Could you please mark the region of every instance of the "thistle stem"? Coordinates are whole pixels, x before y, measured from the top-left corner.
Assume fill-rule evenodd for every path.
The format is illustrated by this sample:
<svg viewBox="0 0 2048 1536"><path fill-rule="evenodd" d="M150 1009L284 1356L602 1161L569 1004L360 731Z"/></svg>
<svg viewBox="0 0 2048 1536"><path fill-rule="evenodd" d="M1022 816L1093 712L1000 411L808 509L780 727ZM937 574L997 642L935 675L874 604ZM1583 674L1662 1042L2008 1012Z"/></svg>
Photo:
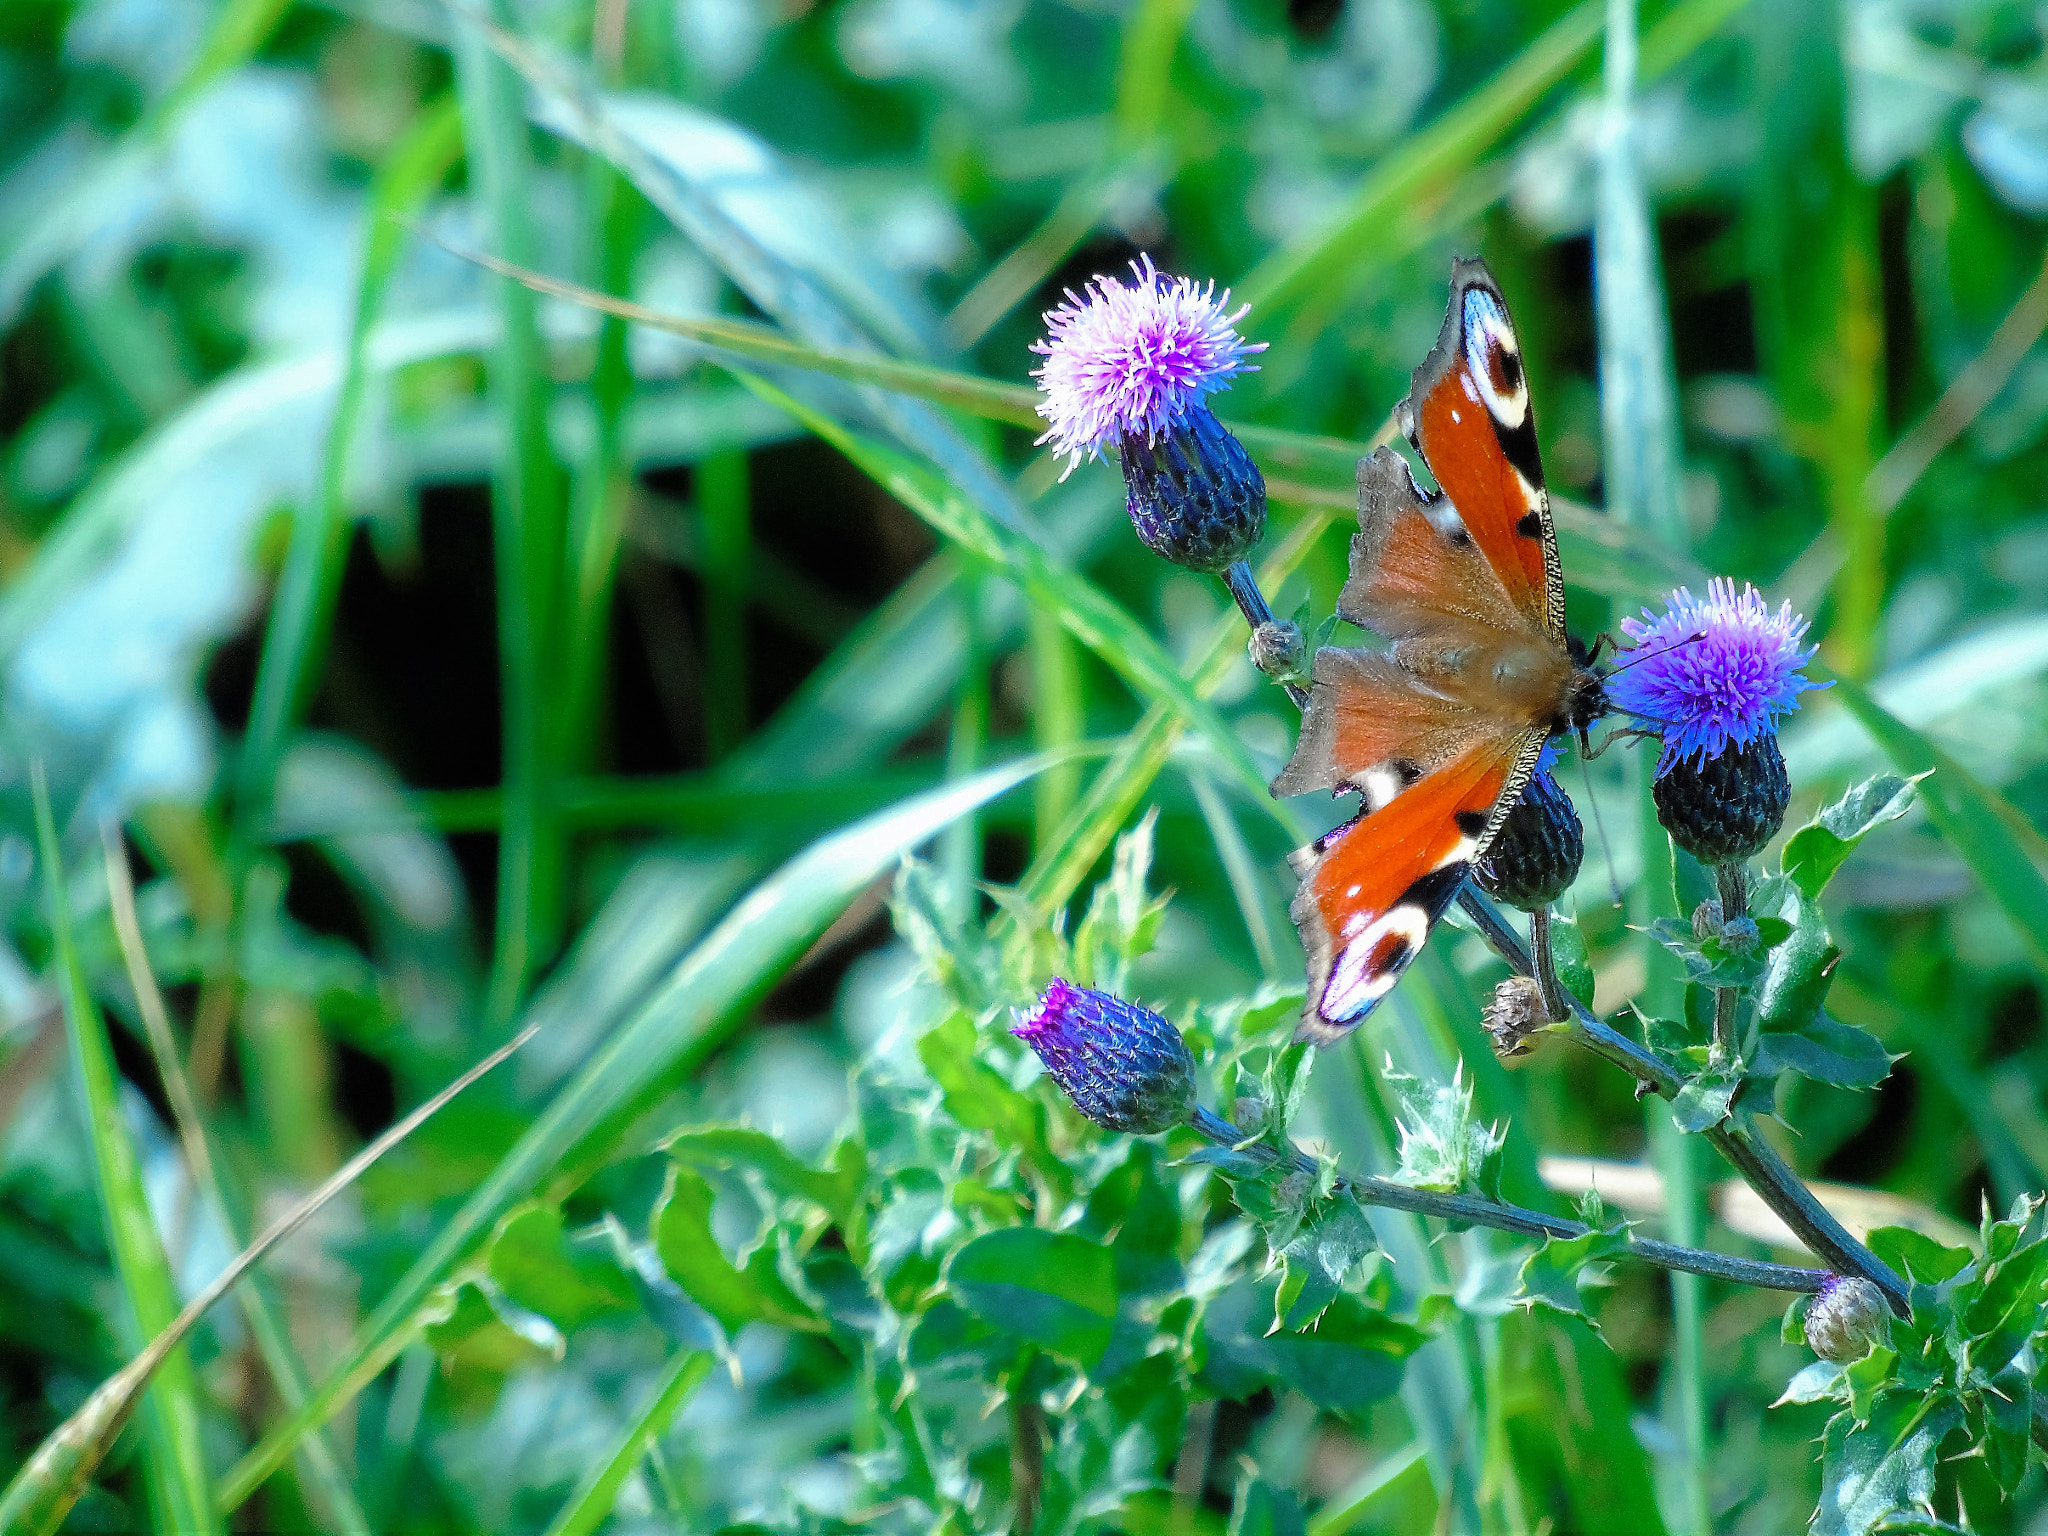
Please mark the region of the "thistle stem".
<svg viewBox="0 0 2048 1536"><path fill-rule="evenodd" d="M1911 1307L1906 1282L1844 1228L1818 1200L1771 1145L1759 1135L1749 1117L1739 1111L1724 1122L1701 1132L1798 1238L1835 1273L1858 1276L1876 1284L1897 1316L1907 1316ZM1636 1076L1643 1091L1674 1098L1687 1079L1660 1056L1615 1031L1571 998L1571 1037L1583 1047ZM1525 976L1534 973L1530 956L1491 902L1468 883L1460 893L1459 903L1512 969Z"/></svg>
<svg viewBox="0 0 2048 1536"><path fill-rule="evenodd" d="M1567 1239L1585 1236L1594 1229L1584 1223L1473 1195L1423 1190L1379 1176L1340 1174L1333 1188L1364 1206L1382 1207L1534 1237ZM1771 1290L1817 1293L1829 1271L1755 1261L1629 1235L1629 1255L1659 1267L1703 1275ZM1190 1120L1191 1129L1213 1144L1237 1148L1251 1156L1311 1173L1319 1172L1319 1163L1305 1151L1293 1145L1284 1153L1262 1142L1240 1147L1246 1137L1234 1124L1200 1106Z"/></svg>
<svg viewBox="0 0 2048 1536"><path fill-rule="evenodd" d="M1713 1052L1718 1062L1724 1064L1735 1062L1738 1051L1737 1027L1740 990L1734 987L1715 988L1715 1003ZM1740 859L1715 866L1715 870L1724 924L1746 916L1748 891L1746 863Z"/></svg>
<svg viewBox="0 0 2048 1536"><path fill-rule="evenodd" d="M1221 572L1221 578L1239 607L1254 635L1264 626L1278 622L1258 585L1256 577L1247 561L1238 559ZM1284 677L1275 676L1297 708L1306 709L1309 696L1307 690L1295 682Z"/></svg>
<svg viewBox="0 0 2048 1536"><path fill-rule="evenodd" d="M1571 1017L1569 1005L1556 973L1551 928L1551 914L1547 905L1532 912L1530 916L1534 974L1542 992L1547 1016L1551 1022L1563 1022Z"/></svg>

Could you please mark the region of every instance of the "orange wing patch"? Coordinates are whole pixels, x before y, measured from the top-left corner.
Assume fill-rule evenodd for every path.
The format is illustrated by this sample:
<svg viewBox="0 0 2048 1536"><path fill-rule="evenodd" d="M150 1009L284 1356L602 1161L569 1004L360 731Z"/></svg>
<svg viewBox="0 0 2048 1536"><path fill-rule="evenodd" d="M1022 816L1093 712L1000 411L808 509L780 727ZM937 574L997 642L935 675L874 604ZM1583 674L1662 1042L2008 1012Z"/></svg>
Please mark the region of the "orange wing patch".
<svg viewBox="0 0 2048 1536"><path fill-rule="evenodd" d="M1319 1044L1332 1043L1357 1026L1393 987L1455 895L1496 828L1495 805L1522 771L1521 758L1534 756L1525 738L1494 738L1473 742L1457 757L1319 843L1291 911L1309 952L1308 1003L1296 1038Z"/></svg>
<svg viewBox="0 0 2048 1536"><path fill-rule="evenodd" d="M1411 394L1399 409L1399 420L1517 609L1532 627L1564 643L1563 584L1520 348L1503 297L1480 261L1459 261L1454 270L1452 296L1440 338L1413 378Z"/></svg>

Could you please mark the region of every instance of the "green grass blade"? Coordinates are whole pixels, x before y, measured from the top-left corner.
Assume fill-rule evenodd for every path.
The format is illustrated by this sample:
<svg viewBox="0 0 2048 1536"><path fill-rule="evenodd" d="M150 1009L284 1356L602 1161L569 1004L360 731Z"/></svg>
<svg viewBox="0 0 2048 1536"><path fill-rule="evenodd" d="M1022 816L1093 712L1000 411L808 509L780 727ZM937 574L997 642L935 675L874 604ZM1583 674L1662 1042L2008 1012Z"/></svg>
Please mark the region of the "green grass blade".
<svg viewBox="0 0 2048 1536"><path fill-rule="evenodd" d="M577 462L569 509L565 563L568 585L563 616L563 702L555 720L560 739L557 761L564 772L588 766L600 713L618 563L634 486L626 419L638 387L628 349L628 326L621 318L607 315L601 324L588 388L593 421L588 447ZM594 261L598 282L608 289L627 286L638 250L644 205L613 167L593 159L586 168L586 197L597 246Z"/></svg>
<svg viewBox="0 0 2048 1536"><path fill-rule="evenodd" d="M102 827L110 906L117 938L154 1061L173 1110L190 1177L232 1246L242 1246L236 1223L218 1175L198 1099L177 1048L167 1010L152 971L138 917L125 849L118 830L108 823ZM306 1383L286 1330L260 1287L254 1280L240 1291L241 1308L281 1401L290 1409L304 1400ZM324 1516L333 1521L342 1536L369 1536L369 1525L323 1431L310 1436L302 1449L303 1470Z"/></svg>
<svg viewBox="0 0 2048 1536"><path fill-rule="evenodd" d="M537 326L537 303L532 292L512 282L500 282L497 297L502 330L490 367L489 394L501 428L499 459L492 477L493 532L502 684L504 813L499 840L497 932L490 991L490 1018L500 1027L513 1016L534 970L549 958L557 938L564 850L550 810L556 740L550 728L558 659L553 641L566 535L564 511L546 423L551 388ZM510 261L531 266L540 243L532 222L532 168L520 81L495 53L481 23L472 17L459 26L454 58L470 169L499 251ZM509 8L500 0L490 10L498 25L509 25Z"/></svg>
<svg viewBox="0 0 2048 1536"><path fill-rule="evenodd" d="M368 348L385 289L406 247L403 221L423 204L460 154L462 123L455 101L447 99L427 109L393 148L373 179L365 213L365 242L352 325L344 357L342 379L328 433L317 499L298 516L264 640L244 741L237 762L236 816L259 825L266 812L286 736L307 705L326 650L326 636L338 590L347 516L346 483L349 454L363 410L369 377Z"/></svg>
<svg viewBox="0 0 2048 1536"><path fill-rule="evenodd" d="M1033 605L1027 617L1027 644L1032 690L1031 720L1034 744L1041 751L1059 750L1079 741L1085 732L1086 700L1076 647L1055 616ZM1079 765L1067 764L1041 775L1034 785L1034 816L1038 846L1042 845L1071 810L1079 788Z"/></svg>
<svg viewBox="0 0 2048 1536"><path fill-rule="evenodd" d="M1263 258L1233 289L1234 297L1264 314L1289 307L1307 291L1339 284L1348 268L1377 245L1379 229L1433 184L1444 181L1473 163L1586 57L1601 28L1603 0L1584 0L1525 48L1489 82L1381 159L1335 216Z"/></svg>
<svg viewBox="0 0 2048 1536"><path fill-rule="evenodd" d="M1170 757L1184 729L1183 718L1163 704L1153 704L1090 783L1090 789L1052 838L1039 847L1019 887L1035 911L1048 917L1062 908L1125 824ZM1336 515L1327 507L1313 507L1271 545L1256 570L1262 590L1273 594L1297 570ZM1246 640L1241 617L1234 609L1218 619L1192 676L1195 694L1206 699L1220 687Z"/></svg>
<svg viewBox="0 0 2048 1536"><path fill-rule="evenodd" d="M397 1356L416 1332L416 1315L431 1293L512 1204L528 1196L587 1141L599 1127L616 1125L675 1076L702 1061L741 1019L741 1010L817 938L853 898L906 852L928 841L958 817L1024 783L1055 760L1038 756L935 789L816 842L746 896L609 1036L431 1242L362 1327L348 1356L314 1392L305 1407L278 1424L222 1481L221 1506L235 1509L278 1467L309 1428L325 1420ZM594 1144L580 1148L589 1157L604 1149Z"/></svg>
<svg viewBox="0 0 2048 1536"><path fill-rule="evenodd" d="M1197 768L1188 774L1188 781L1208 829L1252 943L1262 977L1278 981L1288 967L1283 966L1270 911L1269 893L1262 886L1259 868L1231 812L1207 773Z"/></svg>
<svg viewBox="0 0 2048 1536"><path fill-rule="evenodd" d="M180 1312L176 1287L144 1190L140 1165L119 1104L119 1082L105 1025L90 992L75 949L60 850L40 761L31 766L39 853L52 932L54 964L68 1022L85 1121L93 1149L107 1231L134 1345L139 1347L168 1328ZM171 1531L203 1533L220 1531L202 1447L202 1421L197 1382L187 1350L172 1350L157 1370L144 1403L144 1460L156 1515ZM62 1464L64 1475L11 1484L0 1504L0 1529L35 1531L55 1529L121 1426L117 1416L71 1448L77 1457Z"/></svg>
<svg viewBox="0 0 2048 1536"><path fill-rule="evenodd" d="M1595 230L1595 288L1598 322L1605 500L1611 515L1649 529L1673 548L1684 548L1686 533L1680 492L1678 418L1668 316L1652 210L1636 150L1635 101L1637 54L1635 0L1609 0L1604 55L1606 97L1598 160L1598 191Z"/></svg>
<svg viewBox="0 0 2048 1536"><path fill-rule="evenodd" d="M946 538L1022 585L1033 602L1056 614L1065 628L1148 699L1164 702L1202 733L1236 781L1264 798L1265 778L1236 736L1155 641L1126 612L1084 578L953 487L897 451L862 437L815 409L744 373L754 387L843 453L886 490Z"/></svg>
<svg viewBox="0 0 2048 1536"><path fill-rule="evenodd" d="M608 1517L624 1483L651 1445L660 1439L678 1411L710 1372L714 1358L706 1351L682 1351L672 1359L611 1455L594 1467L549 1527L545 1536L589 1536Z"/></svg>
<svg viewBox="0 0 2048 1536"><path fill-rule="evenodd" d="M1971 775L1929 739L1888 712L1856 684L1837 677L1833 693L1862 724L1900 773L1908 775L1932 774L1918 784L1920 799L1945 839L1970 868L1989 897L2010 918L2035 966L2048 977L2048 882L2041 867L2048 862L2048 841L2002 796Z"/></svg>

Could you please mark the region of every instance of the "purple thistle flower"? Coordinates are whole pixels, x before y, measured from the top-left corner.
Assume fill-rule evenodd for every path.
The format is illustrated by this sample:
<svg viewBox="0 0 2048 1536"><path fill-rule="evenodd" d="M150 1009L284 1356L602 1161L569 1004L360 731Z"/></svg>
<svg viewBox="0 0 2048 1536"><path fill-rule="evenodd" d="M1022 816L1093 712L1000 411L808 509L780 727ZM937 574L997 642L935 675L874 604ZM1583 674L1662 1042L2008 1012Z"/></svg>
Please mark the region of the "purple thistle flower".
<svg viewBox="0 0 2048 1536"><path fill-rule="evenodd" d="M1266 345L1245 342L1234 328L1249 306L1230 311L1228 290L1218 297L1213 285L1160 275L1148 255L1131 264L1136 283L1128 287L1112 276L1098 276L1078 295L1068 289L1066 304L1044 314L1049 336L1031 347L1046 360L1034 373L1044 395L1036 410L1050 425L1039 441L1068 458L1068 474L1086 457L1098 457L1104 448L1132 436L1152 445L1209 394L1227 387L1234 374L1254 368L1244 359Z"/></svg>
<svg viewBox="0 0 2048 1536"><path fill-rule="evenodd" d="M1785 602L1774 615L1757 589L1746 584L1740 592L1728 578L1713 579L1703 600L1682 587L1668 595L1665 613L1621 620L1622 632L1635 642L1626 662L1607 678L1607 696L1615 708L1662 725L1664 745L1656 771L1660 777L1682 759L1702 766L1732 745L1741 748L1774 733L1777 721L1799 707L1799 694L1816 686L1799 671L1817 649L1799 645L1809 625Z"/></svg>
<svg viewBox="0 0 2048 1536"><path fill-rule="evenodd" d="M1178 1031L1160 1015L1104 992L1081 988L1054 977L1034 1008L1011 1030L1037 1053L1051 1077L1086 1118L1112 1131L1152 1134L1186 1123L1195 1106L1194 1062Z"/></svg>

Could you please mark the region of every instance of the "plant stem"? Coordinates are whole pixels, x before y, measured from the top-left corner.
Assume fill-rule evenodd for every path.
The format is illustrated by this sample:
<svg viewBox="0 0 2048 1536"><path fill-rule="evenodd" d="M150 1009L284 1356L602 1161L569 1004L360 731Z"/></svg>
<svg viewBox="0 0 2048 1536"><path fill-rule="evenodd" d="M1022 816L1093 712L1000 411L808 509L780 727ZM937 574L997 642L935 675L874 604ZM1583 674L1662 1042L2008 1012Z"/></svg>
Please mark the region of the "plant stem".
<svg viewBox="0 0 2048 1536"><path fill-rule="evenodd" d="M1552 1022L1561 1022L1570 1018L1570 1008L1556 974L1551 935L1551 913L1546 906L1531 912L1531 946L1533 951L1534 973L1542 992L1547 1016Z"/></svg>
<svg viewBox="0 0 2048 1536"><path fill-rule="evenodd" d="M1740 989L1733 987L1715 988L1714 1040L1713 1050L1718 1063L1731 1063L1736 1060L1738 1052L1737 1030ZM1715 870L1724 924L1747 915L1747 864L1738 860L1716 866Z"/></svg>
<svg viewBox="0 0 2048 1536"><path fill-rule="evenodd" d="M1837 1273L1865 1278L1878 1287L1897 1316L1909 1315L1909 1292L1905 1281L1852 1236L1820 1202L1756 1129L1747 1116L1738 1112L1725 1122L1701 1132L1802 1242ZM1571 999L1571 1037L1582 1046L1634 1075L1645 1091L1673 1098L1686 1079L1660 1056L1618 1033ZM1524 976L1532 973L1531 958L1491 902L1468 885L1460 894L1460 904L1511 967Z"/></svg>
<svg viewBox="0 0 2048 1536"><path fill-rule="evenodd" d="M1334 1187L1363 1205L1390 1208L1539 1238L1576 1238L1593 1230L1584 1223L1477 1196L1424 1190L1378 1176L1341 1174ZM1629 1253L1658 1267L1713 1277L1767 1289L1812 1293L1828 1278L1828 1271L1754 1261L1705 1250L1629 1236ZM1321 1167L1313 1157L1295 1146L1286 1155L1263 1143L1239 1147L1245 1138L1235 1125L1199 1106L1190 1122L1191 1128L1210 1142L1313 1173Z"/></svg>
<svg viewBox="0 0 2048 1536"><path fill-rule="evenodd" d="M1260 588L1248 562L1238 559L1220 575L1255 635L1262 625L1276 623L1275 617ZM1293 681L1276 678L1298 708L1306 709L1309 696L1307 690Z"/></svg>

